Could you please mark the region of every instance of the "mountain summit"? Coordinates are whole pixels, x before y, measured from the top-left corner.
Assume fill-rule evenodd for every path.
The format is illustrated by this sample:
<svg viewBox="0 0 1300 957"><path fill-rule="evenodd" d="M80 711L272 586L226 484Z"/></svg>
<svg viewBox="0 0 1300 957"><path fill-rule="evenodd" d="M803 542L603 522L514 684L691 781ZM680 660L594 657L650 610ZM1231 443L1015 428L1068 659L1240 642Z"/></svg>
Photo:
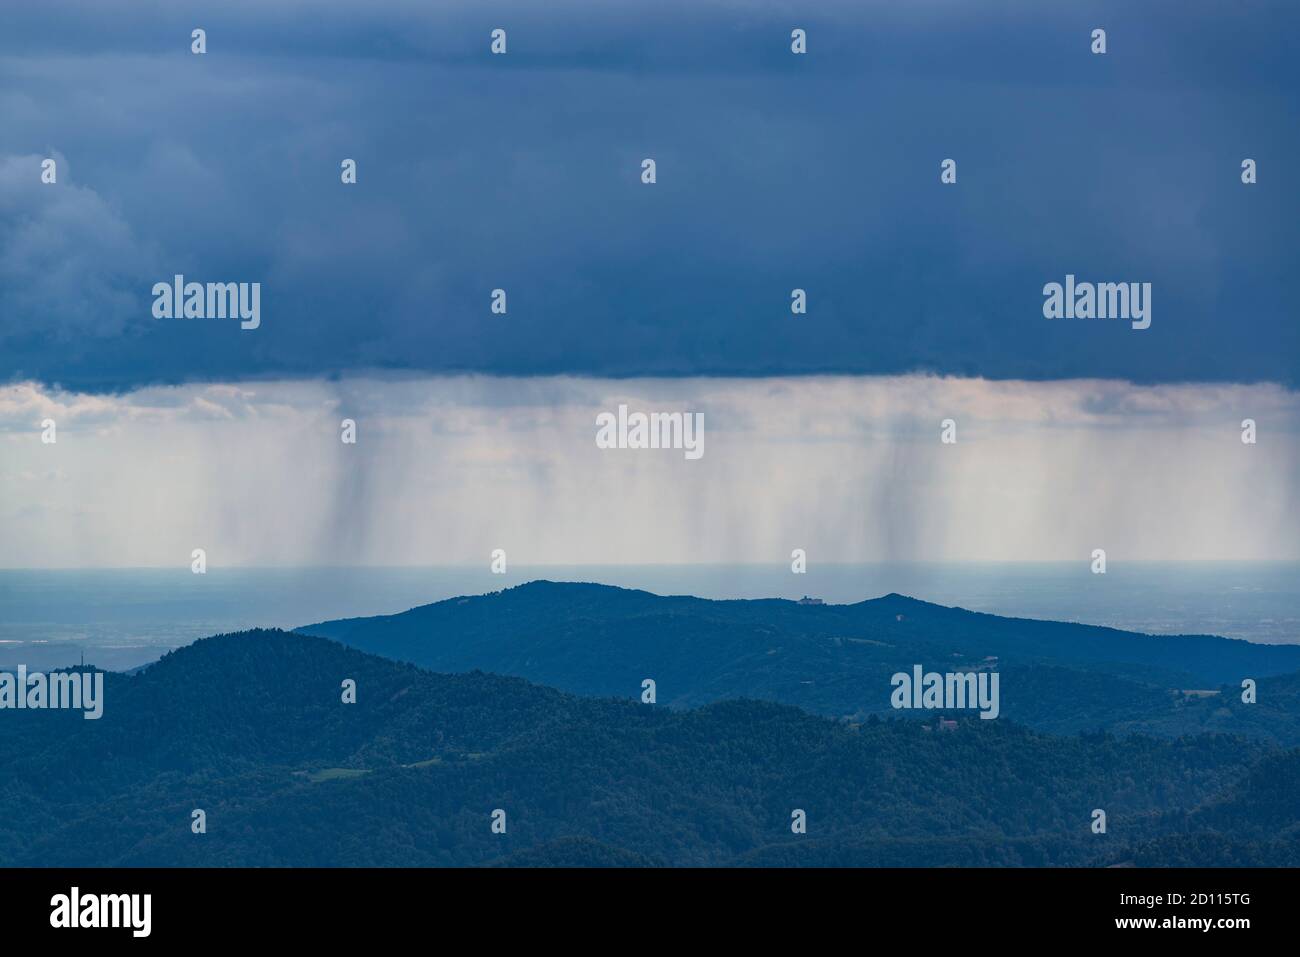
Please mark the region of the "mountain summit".
<svg viewBox="0 0 1300 957"><path fill-rule="evenodd" d="M918 666L941 672L1000 671L1003 716L1047 732L1070 733L1102 727L1173 735L1204 730L1238 733L1286 743L1300 743L1300 703L1293 694L1262 695L1259 705L1245 706L1238 698L1243 679L1264 683L1300 670L1300 648L1208 636L1153 636L1088 625L1002 617L941 606L894 593L856 603L811 605L783 599L719 600L657 594L592 583L536 581L494 593L454 598L393 615L324 622L297 629L302 633L331 638L362 650L444 672L483 670L517 676L574 693L636 698L645 679L655 680L659 704L685 707L738 697L777 701L825 715L860 720L868 714L891 714L891 676Z"/></svg>

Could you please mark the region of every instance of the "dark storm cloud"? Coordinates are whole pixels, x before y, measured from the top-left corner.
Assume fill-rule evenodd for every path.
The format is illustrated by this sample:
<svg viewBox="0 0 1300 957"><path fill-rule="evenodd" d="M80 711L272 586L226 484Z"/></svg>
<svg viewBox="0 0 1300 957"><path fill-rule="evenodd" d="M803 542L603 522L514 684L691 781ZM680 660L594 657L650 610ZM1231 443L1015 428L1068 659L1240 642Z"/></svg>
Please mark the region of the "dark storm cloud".
<svg viewBox="0 0 1300 957"><path fill-rule="evenodd" d="M377 3L71 4L57 1L6 13L0 47L0 376L110 391L158 381L346 373L360 369L472 370L503 374L738 375L931 371L1002 378L1121 377L1138 382L1300 380L1300 341L1293 292L1300 207L1289 167L1297 149L1294 5L1181 3L1084 5L916 3L475 4ZM150 287L177 272L195 280L262 282L262 327L248 333L226 322L153 320ZM1083 280L1151 282L1153 325L1043 319L1041 287L1070 273ZM60 158L59 185L39 184L39 159ZM488 31L509 30L510 54L489 56ZM788 53L791 27L809 29L809 55ZM191 28L207 29L209 53L189 55ZM789 314L793 287L808 290L809 315ZM339 161L358 160L359 184L340 185ZM1260 162L1259 185L1240 184L1242 158ZM1108 54L1088 53L1091 28L1108 30ZM509 315L490 315L489 292L507 289ZM958 160L957 185L939 185L939 162ZM657 159L658 184L639 183L641 158Z"/></svg>

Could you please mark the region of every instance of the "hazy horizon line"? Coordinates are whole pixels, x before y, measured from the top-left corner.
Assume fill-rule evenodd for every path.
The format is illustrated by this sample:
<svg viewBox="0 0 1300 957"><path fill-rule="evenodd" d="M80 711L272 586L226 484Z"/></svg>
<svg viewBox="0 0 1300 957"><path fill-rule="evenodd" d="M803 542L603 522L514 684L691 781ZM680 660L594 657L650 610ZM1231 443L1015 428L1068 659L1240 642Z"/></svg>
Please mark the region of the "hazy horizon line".
<svg viewBox="0 0 1300 957"><path fill-rule="evenodd" d="M959 566L1088 566L1087 559L902 559L889 561L818 561L816 568ZM480 564L456 563L364 564L230 564L210 567L208 573L220 571L291 570L396 570L442 569L491 574L485 562ZM789 563L783 561L761 562L680 562L589 563L540 562L514 565L517 569L560 569L715 568L787 568ZM1108 559L1108 566L1196 565L1201 566L1226 565L1300 565L1300 559L1278 558L1205 559L1201 558L1160 558L1156 559ZM30 566L0 565L0 572L23 571L187 571L189 562L173 565L65 565ZM513 570L510 577L518 577Z"/></svg>

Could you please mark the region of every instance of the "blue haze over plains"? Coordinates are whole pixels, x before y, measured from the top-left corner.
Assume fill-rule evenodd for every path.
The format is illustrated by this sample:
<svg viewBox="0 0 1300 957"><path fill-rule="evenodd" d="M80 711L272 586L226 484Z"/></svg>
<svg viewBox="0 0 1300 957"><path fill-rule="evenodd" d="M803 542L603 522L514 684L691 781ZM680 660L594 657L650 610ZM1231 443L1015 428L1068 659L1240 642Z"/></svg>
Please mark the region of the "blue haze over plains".
<svg viewBox="0 0 1300 957"><path fill-rule="evenodd" d="M811 564L807 575L791 576L787 565L515 566L505 575L491 575L485 567L387 568L213 568L205 577L192 576L187 569L134 569L0 570L0 670L22 664L50 669L76 663L84 652L87 662L111 669L133 668L206 635L264 626L296 628L317 620L389 614L457 596L481 594L539 579L602 582L667 595L688 594L711 598L798 598L807 593L841 605L896 592L924 596L933 602L1006 616L1081 622L1155 634L1214 634L1268 644L1300 644L1300 565L1294 562L1176 563L1117 563L1106 576L1091 576L1076 563L890 563L884 564Z"/></svg>

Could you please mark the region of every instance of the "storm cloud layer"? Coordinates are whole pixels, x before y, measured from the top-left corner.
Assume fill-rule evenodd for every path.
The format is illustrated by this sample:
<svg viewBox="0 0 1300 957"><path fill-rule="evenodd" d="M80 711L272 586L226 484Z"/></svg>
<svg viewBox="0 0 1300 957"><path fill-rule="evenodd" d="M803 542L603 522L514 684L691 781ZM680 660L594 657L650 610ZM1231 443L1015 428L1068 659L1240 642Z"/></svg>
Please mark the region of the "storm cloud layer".
<svg viewBox="0 0 1300 957"><path fill-rule="evenodd" d="M507 375L665 376L936 373L997 379L1114 378L1140 383L1300 381L1295 281L1300 215L1290 164L1300 146L1295 105L1297 7L1281 3L826 3L672 3L653 5L574 3L49 3L6 10L0 37L0 382L36 381L89 392L123 392L146 384L352 375L370 370ZM199 281L262 283L261 327L153 318L150 287L178 273ZM1044 319L1042 287L1065 278L1152 283L1153 325ZM507 29L510 53L492 57L488 33ZM808 30L808 55L790 54L791 28ZM790 314L791 289L807 289L808 315ZM58 184L40 183L41 159L58 159ZM509 292L507 315L488 311L493 288ZM1090 54L1089 32L1107 29L1108 53ZM207 30L208 53L190 54L190 30ZM358 161L357 185L340 184L342 159ZM1241 184L1242 159L1258 161L1259 183ZM940 184L940 162L957 160L958 183ZM642 185L640 162L655 158L659 182Z"/></svg>

